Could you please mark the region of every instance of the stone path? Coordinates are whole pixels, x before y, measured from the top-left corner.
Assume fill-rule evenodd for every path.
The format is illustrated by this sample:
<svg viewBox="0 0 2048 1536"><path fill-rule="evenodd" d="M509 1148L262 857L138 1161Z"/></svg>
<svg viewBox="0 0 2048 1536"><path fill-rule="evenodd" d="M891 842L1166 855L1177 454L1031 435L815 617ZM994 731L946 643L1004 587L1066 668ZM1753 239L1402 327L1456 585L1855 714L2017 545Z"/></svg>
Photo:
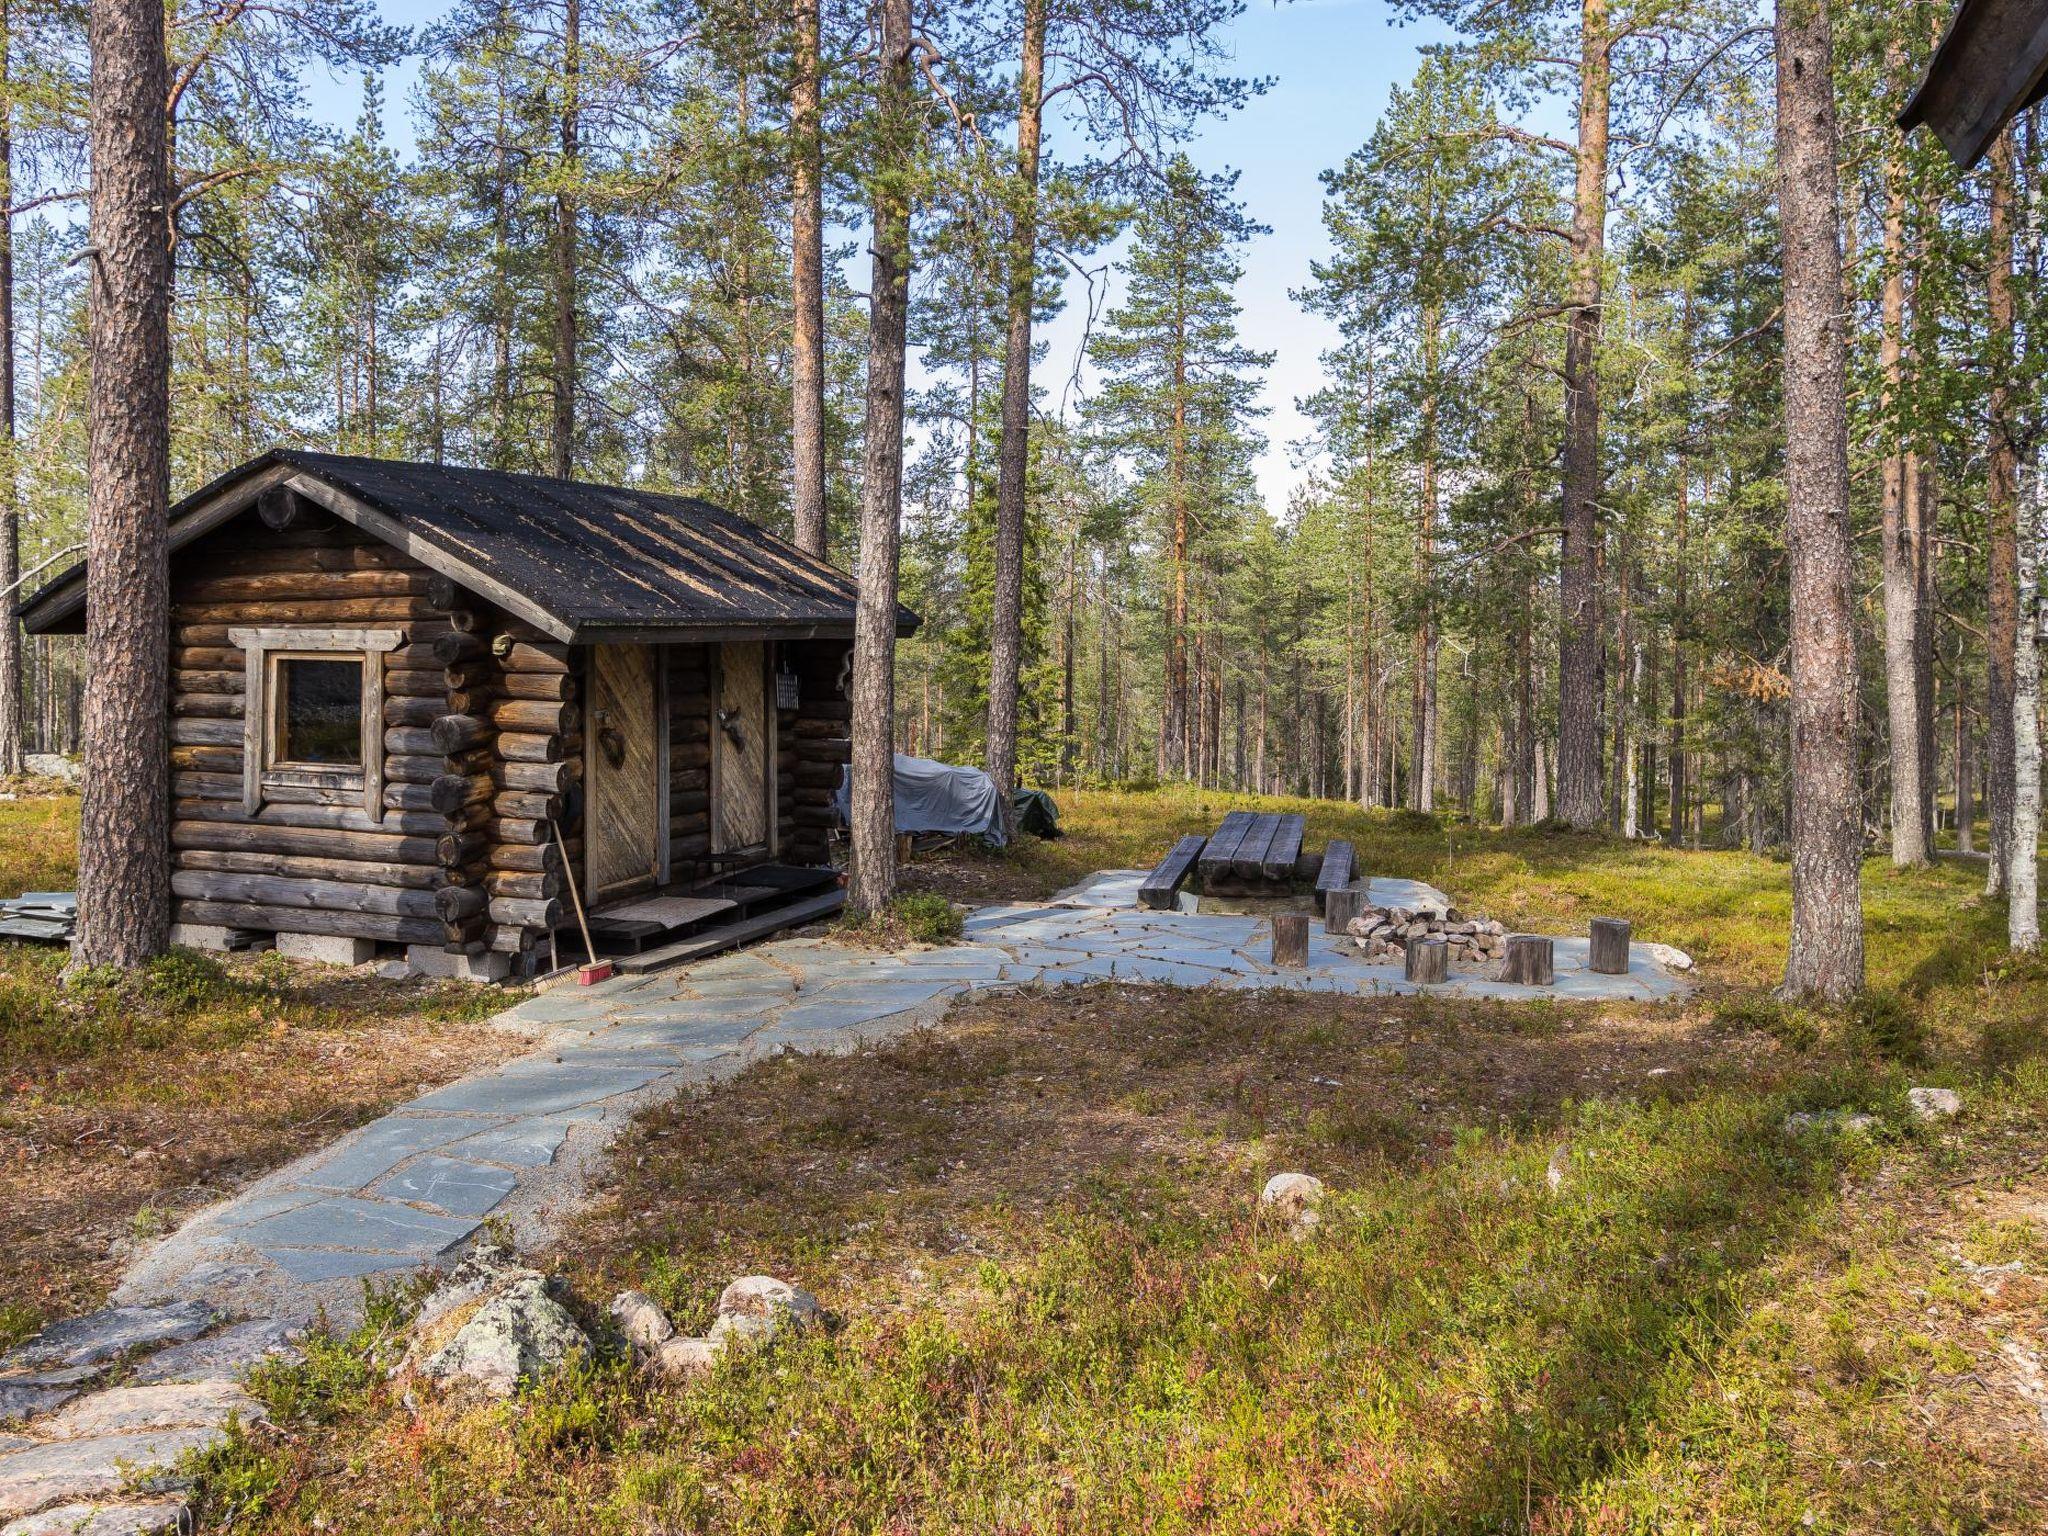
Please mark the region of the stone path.
<svg viewBox="0 0 2048 1536"><path fill-rule="evenodd" d="M487 1219L505 1223L520 1246L544 1240L573 1212L606 1147L635 1111L781 1050L840 1051L938 1018L955 998L978 990L1115 981L1363 994L1412 992L1397 961L1367 964L1348 942L1313 933L1306 970L1275 971L1264 919L1136 908L1141 871L1109 871L1044 903L985 907L968 916L963 943L891 954L850 948L819 938L789 938L676 971L548 991L511 1008L494 1022L539 1037L530 1054L425 1094L197 1217L145 1255L121 1283L112 1312L56 1327L0 1363L0 1419L26 1419L27 1437L0 1436L0 1518L61 1500L93 1500L119 1485L112 1458L148 1468L217 1433L229 1396L186 1391L174 1408L108 1391L77 1396L114 1357L146 1341L214 1354L216 1365L183 1367L182 1386L228 1384L240 1368L320 1313L344 1322L359 1312L362 1279L444 1261L470 1243ZM1639 943L1626 977L1586 971L1586 940L1560 938L1555 945L1556 986L1545 990L1502 984L1479 972L1457 972L1435 991L1486 997L1651 1000L1681 994L1682 954ZM1443 894L1417 882L1373 880L1373 904L1444 907ZM86 1329L92 1360L68 1360L63 1329ZM170 1332L108 1349L89 1339L155 1327ZM204 1333L217 1317L257 1317L249 1332ZM145 1362L132 1385L173 1384ZM1 1525L0 1536L68 1527Z"/></svg>

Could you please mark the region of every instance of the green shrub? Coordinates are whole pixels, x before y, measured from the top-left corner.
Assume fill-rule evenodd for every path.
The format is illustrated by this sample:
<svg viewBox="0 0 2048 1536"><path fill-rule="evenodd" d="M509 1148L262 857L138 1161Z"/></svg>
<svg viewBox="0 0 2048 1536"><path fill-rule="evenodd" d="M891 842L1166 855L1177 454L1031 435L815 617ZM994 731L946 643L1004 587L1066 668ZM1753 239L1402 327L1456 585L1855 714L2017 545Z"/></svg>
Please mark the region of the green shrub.
<svg viewBox="0 0 2048 1536"><path fill-rule="evenodd" d="M1860 994L1850 1005L1845 1018L1845 1041L1855 1052L1905 1064L1924 1062L1927 1052L1927 1030L1918 1012L1896 993L1872 990Z"/></svg>
<svg viewBox="0 0 2048 1536"><path fill-rule="evenodd" d="M1795 1052L1805 1052L1817 1045L1821 1037L1820 1023L1810 1011L1763 993L1744 992L1720 1000L1714 1008L1714 1022L1719 1027L1730 1031L1765 1034Z"/></svg>
<svg viewBox="0 0 2048 1536"><path fill-rule="evenodd" d="M919 942L937 944L952 942L962 934L964 923L963 914L943 897L934 893L915 893L900 897L892 904L891 915L900 922L911 938Z"/></svg>

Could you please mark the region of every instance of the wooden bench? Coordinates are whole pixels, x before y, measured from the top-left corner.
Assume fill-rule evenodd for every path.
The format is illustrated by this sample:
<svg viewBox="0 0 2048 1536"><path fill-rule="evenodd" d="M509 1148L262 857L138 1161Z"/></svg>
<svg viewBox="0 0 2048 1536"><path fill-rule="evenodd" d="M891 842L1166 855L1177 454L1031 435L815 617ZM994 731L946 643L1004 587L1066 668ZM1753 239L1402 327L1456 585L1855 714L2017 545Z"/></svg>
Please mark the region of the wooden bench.
<svg viewBox="0 0 2048 1536"><path fill-rule="evenodd" d="M1322 864L1314 886L1314 899L1318 911L1326 911L1328 892L1345 888L1352 882L1355 854L1353 844L1346 840L1332 839L1326 846Z"/></svg>
<svg viewBox="0 0 2048 1536"><path fill-rule="evenodd" d="M1189 875L1209 839L1200 834L1190 834L1180 838L1168 855L1155 867L1138 888L1139 904L1144 907L1163 910L1174 907L1177 891Z"/></svg>

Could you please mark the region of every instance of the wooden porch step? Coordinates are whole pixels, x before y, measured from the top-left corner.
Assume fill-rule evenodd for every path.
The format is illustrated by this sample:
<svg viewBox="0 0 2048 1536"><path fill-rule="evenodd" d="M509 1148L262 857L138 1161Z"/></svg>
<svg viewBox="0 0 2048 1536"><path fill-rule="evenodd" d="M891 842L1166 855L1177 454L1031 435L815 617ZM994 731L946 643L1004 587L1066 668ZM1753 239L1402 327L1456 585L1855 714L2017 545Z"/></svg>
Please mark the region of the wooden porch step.
<svg viewBox="0 0 2048 1536"><path fill-rule="evenodd" d="M697 960L781 930L830 916L843 908L847 892L835 885L832 889L785 906L776 907L736 923L726 924L676 942L616 960L615 967L621 973L639 974Z"/></svg>

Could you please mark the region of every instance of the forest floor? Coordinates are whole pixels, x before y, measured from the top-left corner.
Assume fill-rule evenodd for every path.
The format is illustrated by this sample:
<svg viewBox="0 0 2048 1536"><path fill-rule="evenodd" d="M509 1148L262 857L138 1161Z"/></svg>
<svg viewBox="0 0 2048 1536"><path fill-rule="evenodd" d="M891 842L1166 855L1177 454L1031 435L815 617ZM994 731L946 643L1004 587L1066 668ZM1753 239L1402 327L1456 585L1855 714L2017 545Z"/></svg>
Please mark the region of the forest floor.
<svg viewBox="0 0 2048 1536"><path fill-rule="evenodd" d="M555 1376L512 1407L417 1399L388 1383L408 1293L383 1296L364 1327L256 1380L275 1427L239 1433L201 1468L201 1528L300 1532L921 1531L2023 1531L2048 1518L2048 968L2004 965L2001 911L1977 898L1981 868L1865 871L1873 995L1838 1014L1773 1004L1789 899L1783 862L1582 838L1444 826L1296 801L1320 839L1351 836L1363 872L1428 879L1470 911L1557 933L1611 911L1699 959L1701 988L1684 1004L1607 1006L1098 987L982 996L931 1028L843 1057L783 1056L639 1118L616 1145L598 1198L543 1257L596 1335L612 1293L639 1285L695 1330L734 1275L778 1273L817 1292L839 1326L765 1351L733 1353L692 1386L655 1387L613 1354ZM1148 863L1179 834L1250 800L1181 792L1062 795L1068 838L915 865L910 883L979 900L1040 897L1097 869ZM1301 1243L1258 1214L1258 1189L1281 1169L1312 1171L1331 1187L1319 1230ZM1963 1093L1958 1119L1921 1122L1905 1090L1930 1083ZM1867 1131L1787 1116L1831 1109L1875 1116Z"/></svg>
<svg viewBox="0 0 2048 1536"><path fill-rule="evenodd" d="M270 956L223 959L179 951L135 978L58 985L65 952L52 946L0 941L0 1213L0 1350L50 1319L89 1310L103 1299L133 1247L176 1226L183 1217L427 1088L517 1053L526 1043L481 1022L506 1004L503 993L457 984L392 983ZM0 803L0 893L73 886L79 803L74 793L20 793Z"/></svg>

